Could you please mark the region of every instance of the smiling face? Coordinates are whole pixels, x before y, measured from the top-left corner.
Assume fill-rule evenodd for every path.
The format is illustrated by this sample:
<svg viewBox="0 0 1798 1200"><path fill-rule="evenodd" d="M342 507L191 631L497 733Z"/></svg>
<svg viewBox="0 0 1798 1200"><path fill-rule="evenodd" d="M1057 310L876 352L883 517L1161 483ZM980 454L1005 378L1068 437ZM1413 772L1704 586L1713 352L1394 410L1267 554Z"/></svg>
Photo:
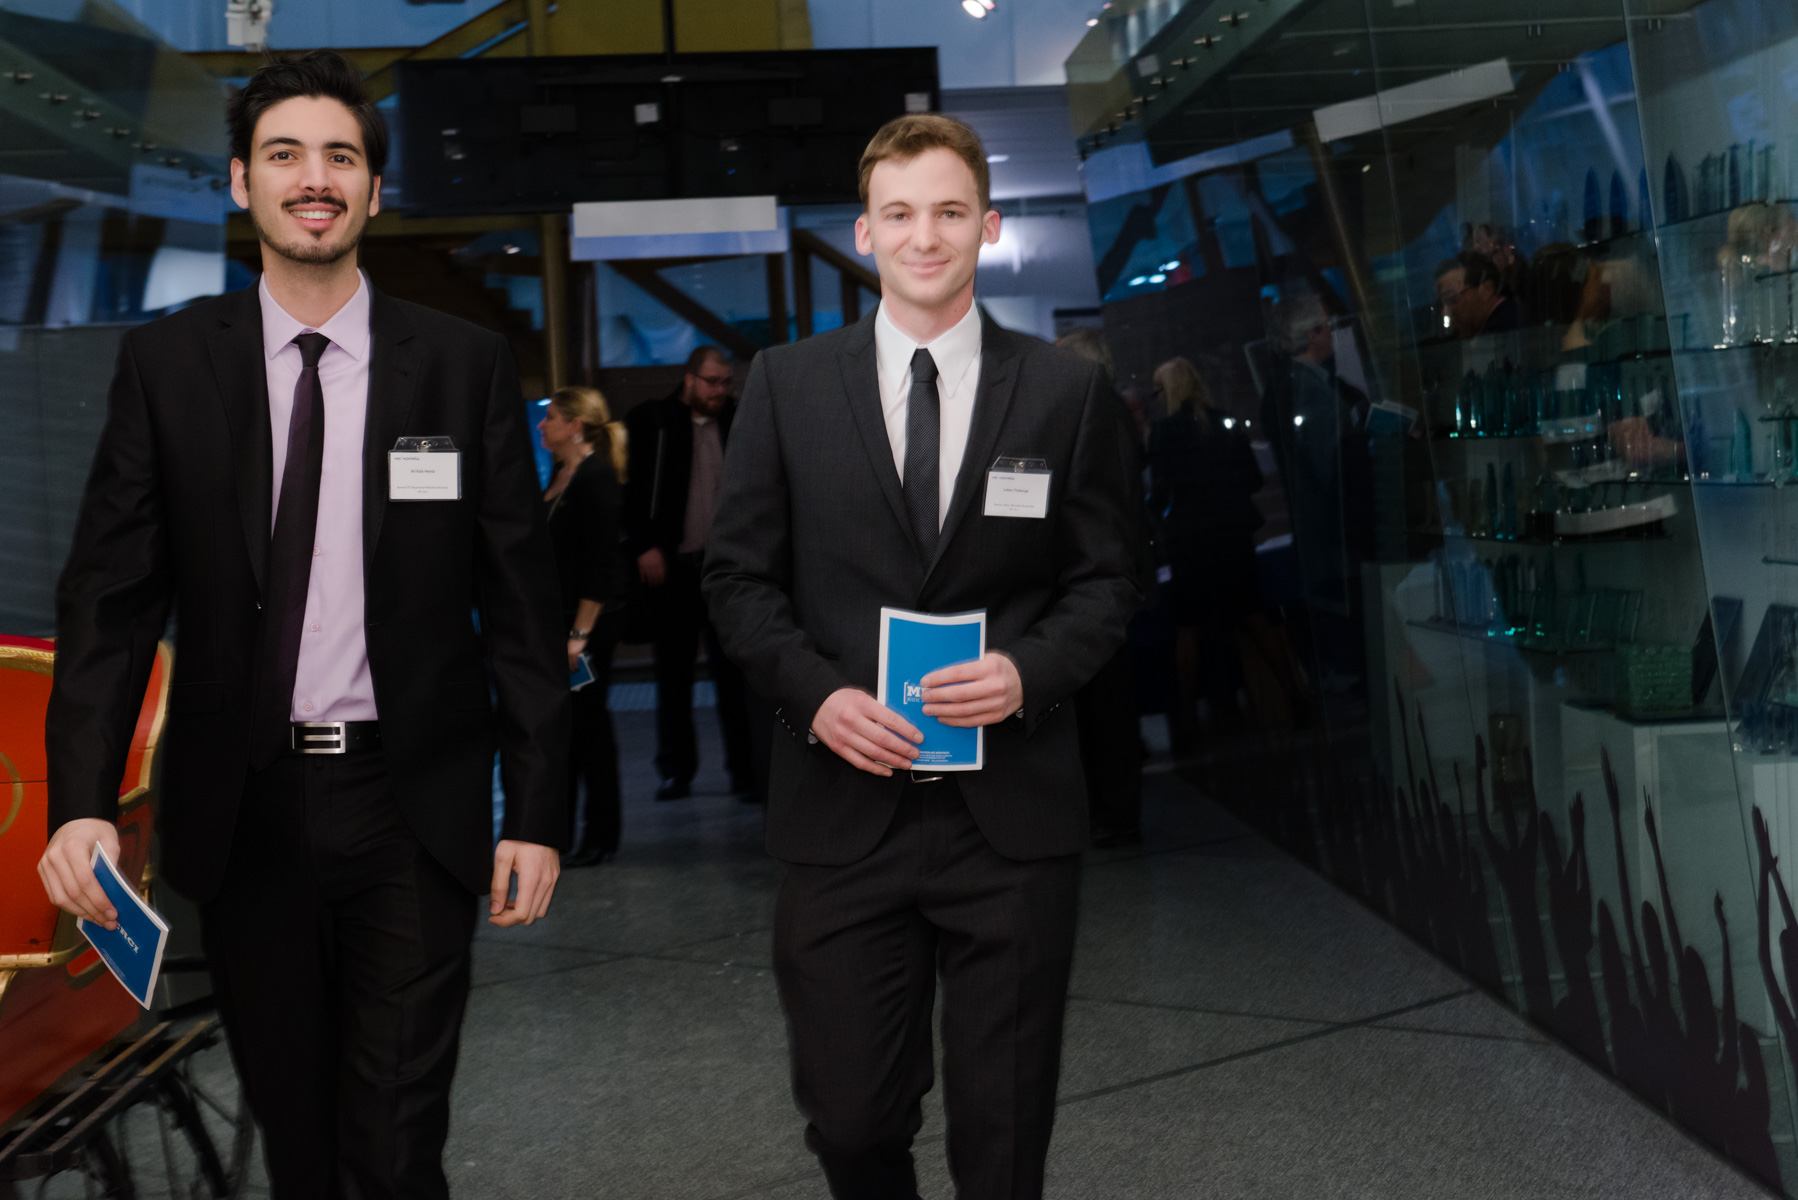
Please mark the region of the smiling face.
<svg viewBox="0 0 1798 1200"><path fill-rule="evenodd" d="M958 316L970 305L981 244L998 242L1001 217L997 211L982 211L977 183L970 167L953 150L934 146L909 159L885 159L875 164L868 180L868 209L856 222L857 251L874 255L885 301L892 301L896 310L934 316Z"/></svg>
<svg viewBox="0 0 1798 1200"><path fill-rule="evenodd" d="M232 196L241 208L248 209L263 245L283 258L302 264L329 265L354 253L369 219L379 211L379 179L370 175L359 124L349 108L337 100L321 97L296 97L274 105L261 115L250 139L250 160L232 159Z"/></svg>

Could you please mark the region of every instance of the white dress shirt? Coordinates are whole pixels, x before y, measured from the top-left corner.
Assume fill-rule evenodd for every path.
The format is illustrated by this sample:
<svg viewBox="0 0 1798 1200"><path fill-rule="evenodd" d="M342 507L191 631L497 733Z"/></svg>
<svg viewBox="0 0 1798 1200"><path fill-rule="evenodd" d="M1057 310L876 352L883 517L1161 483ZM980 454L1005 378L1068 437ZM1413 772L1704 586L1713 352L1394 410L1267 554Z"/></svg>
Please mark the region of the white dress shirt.
<svg viewBox="0 0 1798 1200"><path fill-rule="evenodd" d="M367 654L364 621L363 518L363 448L370 375L370 294L365 276L345 305L316 331L285 312L270 294L265 278L259 285L273 453L271 529L281 496L294 394L302 369L302 354L292 340L301 333L317 332L329 339L318 366L325 417L325 436L313 557L291 711L293 721L357 721L378 719Z"/></svg>
<svg viewBox="0 0 1798 1200"><path fill-rule="evenodd" d="M980 373L982 329L978 306L972 306L957 324L928 344L920 344L891 321L884 304L877 311L875 327L877 375L885 423L898 472L903 484L907 443L907 422L912 375L911 360L917 348L929 349L938 371L940 446L939 471L939 530L947 515L968 440Z"/></svg>

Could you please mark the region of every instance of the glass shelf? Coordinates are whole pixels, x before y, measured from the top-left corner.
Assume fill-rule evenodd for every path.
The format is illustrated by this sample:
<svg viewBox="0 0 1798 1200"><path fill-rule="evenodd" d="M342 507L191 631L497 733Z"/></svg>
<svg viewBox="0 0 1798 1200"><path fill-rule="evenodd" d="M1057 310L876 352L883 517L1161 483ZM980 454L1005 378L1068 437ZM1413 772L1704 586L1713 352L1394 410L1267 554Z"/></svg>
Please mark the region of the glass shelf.
<svg viewBox="0 0 1798 1200"><path fill-rule="evenodd" d="M1501 630L1495 627L1482 629L1439 618L1426 618L1412 618L1406 622L1409 626L1454 636L1467 640L1506 647L1524 652L1556 657L1608 653L1615 649L1613 642L1587 645L1554 645L1529 639L1517 633Z"/></svg>

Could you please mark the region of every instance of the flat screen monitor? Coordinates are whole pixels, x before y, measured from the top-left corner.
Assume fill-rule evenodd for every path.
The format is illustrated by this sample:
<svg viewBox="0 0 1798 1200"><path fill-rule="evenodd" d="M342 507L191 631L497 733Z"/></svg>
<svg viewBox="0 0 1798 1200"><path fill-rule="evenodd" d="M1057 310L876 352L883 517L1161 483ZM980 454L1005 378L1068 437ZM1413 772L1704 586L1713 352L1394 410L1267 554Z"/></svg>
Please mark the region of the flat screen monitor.
<svg viewBox="0 0 1798 1200"><path fill-rule="evenodd" d="M895 116L938 109L937 50L926 48L411 61L398 66L404 209L418 216L565 211L576 202L772 194L791 204L855 202L859 158L874 130Z"/></svg>

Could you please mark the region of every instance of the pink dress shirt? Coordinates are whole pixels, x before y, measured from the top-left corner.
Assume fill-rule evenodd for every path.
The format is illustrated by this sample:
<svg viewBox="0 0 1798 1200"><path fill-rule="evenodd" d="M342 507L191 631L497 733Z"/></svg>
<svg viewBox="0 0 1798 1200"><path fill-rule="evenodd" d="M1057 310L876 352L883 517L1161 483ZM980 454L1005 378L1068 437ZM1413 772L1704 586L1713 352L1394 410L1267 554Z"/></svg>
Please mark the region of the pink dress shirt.
<svg viewBox="0 0 1798 1200"><path fill-rule="evenodd" d="M292 704L293 721L361 721L378 719L366 648L363 553L363 445L370 376L370 294L365 276L349 301L316 331L285 312L269 293L265 278L259 285L273 449L271 530L282 487L294 393L302 367L302 355L293 339L303 332L319 332L331 341L318 363L325 414L325 437L314 550Z"/></svg>

